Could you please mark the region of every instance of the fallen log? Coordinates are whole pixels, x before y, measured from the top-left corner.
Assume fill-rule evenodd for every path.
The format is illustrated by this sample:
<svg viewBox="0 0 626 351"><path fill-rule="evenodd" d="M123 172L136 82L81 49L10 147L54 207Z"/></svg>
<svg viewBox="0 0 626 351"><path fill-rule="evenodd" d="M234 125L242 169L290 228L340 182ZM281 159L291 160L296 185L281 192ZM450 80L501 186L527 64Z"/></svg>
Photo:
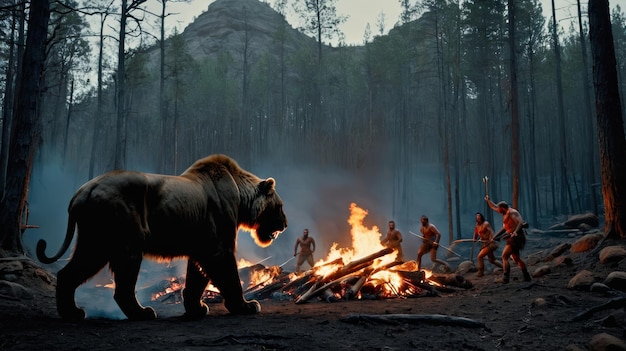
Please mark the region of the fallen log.
<svg viewBox="0 0 626 351"><path fill-rule="evenodd" d="M420 324L424 323L436 325L457 326L469 328L479 328L488 329L484 323L479 321L463 317L457 317L453 316L436 314L432 315L400 314L387 314L383 315L369 314L355 314L342 318L340 321L354 324L367 323L391 324L396 325L401 323L414 324Z"/></svg>
<svg viewBox="0 0 626 351"><path fill-rule="evenodd" d="M615 309L622 308L626 307L626 297L620 297L609 300L608 302L593 307L589 309L578 314L569 321L578 321L590 318L594 313L607 309Z"/></svg>

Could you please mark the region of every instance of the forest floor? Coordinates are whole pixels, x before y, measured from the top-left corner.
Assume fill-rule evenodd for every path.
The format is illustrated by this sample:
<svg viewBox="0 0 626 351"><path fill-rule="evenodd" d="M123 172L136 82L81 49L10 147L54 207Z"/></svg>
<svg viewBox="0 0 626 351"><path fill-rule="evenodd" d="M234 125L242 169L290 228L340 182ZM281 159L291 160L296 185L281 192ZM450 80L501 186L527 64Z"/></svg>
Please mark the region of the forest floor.
<svg viewBox="0 0 626 351"><path fill-rule="evenodd" d="M605 333L624 339L626 331L624 309L605 309L579 321L571 321L575 316L622 294L614 290L604 293L567 289L568 281L583 269L591 270L600 283L612 271L626 271L626 259L608 266L599 264L597 251L577 254L565 253L572 258L573 264L554 269L546 275L524 283L519 268L513 267L510 284L494 283L499 274L490 273L478 278L474 272L463 275L474 287L430 297L341 301L332 303L315 300L296 305L293 300L261 300L262 312L252 316L230 316L222 304L212 304L209 315L202 320L188 321L180 318L184 311L181 304L153 303L159 319L140 322L95 318L76 323L61 321L56 312L54 294L54 276L23 258L25 278L18 282L29 289L27 294L3 295L0 283L0 350L214 350L289 350L299 348L313 350L408 350L420 349L441 350L581 350L588 349L593 335ZM479 323L480 327L451 323L398 321L386 323L362 320L355 323L347 316L364 315L417 315L463 317ZM533 245L554 245L573 239L553 238L544 239L530 241L525 252L533 252ZM544 262L527 258L531 272Z"/></svg>

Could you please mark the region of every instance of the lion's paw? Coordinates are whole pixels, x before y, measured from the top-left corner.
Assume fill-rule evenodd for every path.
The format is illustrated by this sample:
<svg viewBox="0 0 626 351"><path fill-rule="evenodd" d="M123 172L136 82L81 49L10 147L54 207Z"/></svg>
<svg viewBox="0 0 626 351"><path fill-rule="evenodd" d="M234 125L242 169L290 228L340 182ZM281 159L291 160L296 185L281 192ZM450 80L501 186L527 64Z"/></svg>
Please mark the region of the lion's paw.
<svg viewBox="0 0 626 351"><path fill-rule="evenodd" d="M199 305L197 309L188 309L183 316L184 319L191 320L198 320L203 318L207 315L209 311L209 307L204 303L202 302L200 306Z"/></svg>
<svg viewBox="0 0 626 351"><path fill-rule="evenodd" d="M237 305L232 305L226 304L226 308L228 309L231 314L247 315L256 314L260 313L261 309L261 306L259 302L255 300L250 300Z"/></svg>

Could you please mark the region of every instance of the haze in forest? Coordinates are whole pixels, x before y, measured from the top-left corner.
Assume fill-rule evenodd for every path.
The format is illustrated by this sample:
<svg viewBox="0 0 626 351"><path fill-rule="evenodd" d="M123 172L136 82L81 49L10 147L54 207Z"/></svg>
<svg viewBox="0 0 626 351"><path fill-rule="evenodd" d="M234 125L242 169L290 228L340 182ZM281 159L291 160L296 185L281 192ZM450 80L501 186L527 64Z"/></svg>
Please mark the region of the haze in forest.
<svg viewBox="0 0 626 351"><path fill-rule="evenodd" d="M291 257L296 237L307 227L319 245L317 259L321 259L333 242L348 246L350 239L347 221L351 202L369 211L366 224L386 230L387 220L394 219L405 238L404 247L408 257L416 251L419 241L408 233L419 229L419 216L425 213L440 230L445 244L449 237L469 237L477 210L493 216L485 207L483 177L490 177L489 192L493 199L510 201L510 113L508 109L504 43L495 39L505 33L497 24L488 27L490 38L474 36L466 29L460 61L454 44L444 46L436 40L434 24L444 22L445 38L457 37L452 17L425 11L405 23L398 24L385 35L372 35L366 46L323 47L323 65L319 67L316 40L292 27L268 4L254 0L217 0L180 34L169 38L165 46L166 74L164 99L159 99L159 46L131 47L127 55L126 168L177 175L198 158L215 153L229 154L244 168L264 178L275 177L291 225L273 245L265 249L256 248L247 233L239 233L239 254L250 261L272 257L268 264L280 264ZM554 57L545 24L534 16L525 29L539 35L530 57L520 46L520 84L527 88L522 93L522 194L520 212L538 228L573 213L597 210L591 205L599 189L590 186L599 180L589 168L589 144L594 165L598 163L596 134L588 138L589 116L584 115L580 49L575 18L562 35L564 95L567 121L566 152L569 172L565 180L560 176ZM40 237L49 241L48 250L57 250L65 231L68 202L75 190L88 179L91 148L95 148L95 175L112 169L115 144L115 78L109 73L105 78L104 111L96 126L96 96L93 90L67 108L71 74L51 59L48 81L50 86L42 107L42 144L31 182L29 222L41 228L27 231L24 238L30 248ZM615 42L626 43L625 18L617 16L614 25ZM483 14L468 12L467 29L475 29L482 21ZM521 14L533 14L533 1L520 1ZM563 181L568 191L565 208L559 202ZM626 64L625 44L617 54L620 67ZM108 73L114 70L113 52L108 54ZM158 106L164 101L165 116L161 119Z"/></svg>

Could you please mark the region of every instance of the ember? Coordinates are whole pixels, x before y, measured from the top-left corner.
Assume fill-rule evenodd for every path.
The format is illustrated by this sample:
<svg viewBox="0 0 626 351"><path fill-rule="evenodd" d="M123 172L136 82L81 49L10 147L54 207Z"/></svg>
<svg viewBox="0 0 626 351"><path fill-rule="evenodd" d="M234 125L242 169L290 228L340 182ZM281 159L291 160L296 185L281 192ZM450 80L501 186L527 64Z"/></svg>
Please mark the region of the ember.
<svg viewBox="0 0 626 351"><path fill-rule="evenodd" d="M152 294L151 301L157 301L164 302L172 299L171 303L181 303L181 296L180 291L184 285L184 280L177 278L171 278L160 283L163 288L162 290Z"/></svg>

